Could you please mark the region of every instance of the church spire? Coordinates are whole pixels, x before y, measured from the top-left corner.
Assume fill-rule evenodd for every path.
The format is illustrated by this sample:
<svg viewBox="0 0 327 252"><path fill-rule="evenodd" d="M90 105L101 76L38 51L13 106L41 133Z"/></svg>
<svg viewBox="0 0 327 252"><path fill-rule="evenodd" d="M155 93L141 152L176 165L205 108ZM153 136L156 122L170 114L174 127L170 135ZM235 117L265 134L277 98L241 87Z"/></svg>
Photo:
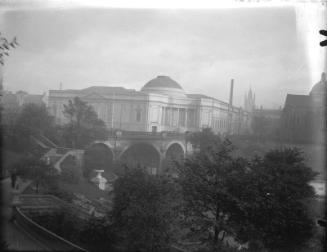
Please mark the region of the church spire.
<svg viewBox="0 0 327 252"><path fill-rule="evenodd" d="M247 111L252 112L255 108L255 94L252 90L251 85L248 91L245 95L244 104L244 109Z"/></svg>

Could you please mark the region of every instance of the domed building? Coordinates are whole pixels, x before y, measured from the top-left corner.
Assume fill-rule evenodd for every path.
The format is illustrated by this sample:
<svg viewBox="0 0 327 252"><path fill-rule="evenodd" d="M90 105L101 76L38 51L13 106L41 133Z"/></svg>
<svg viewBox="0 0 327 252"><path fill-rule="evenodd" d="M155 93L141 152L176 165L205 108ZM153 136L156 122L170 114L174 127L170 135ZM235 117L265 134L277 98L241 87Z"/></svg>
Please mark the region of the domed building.
<svg viewBox="0 0 327 252"><path fill-rule="evenodd" d="M154 93L166 95L173 97L180 97L185 98L187 97L185 92L181 86L175 81L168 76L157 76L157 77L151 80L144 85L141 90L143 92L150 93Z"/></svg>
<svg viewBox="0 0 327 252"><path fill-rule="evenodd" d="M309 94L310 95L301 95L287 94L286 100L282 114L282 119L281 124L283 139L294 142L308 142L325 141L326 125L326 120L325 116L326 110L327 85L326 74L322 73L320 81L313 86Z"/></svg>
<svg viewBox="0 0 327 252"><path fill-rule="evenodd" d="M240 134L248 130L250 123L250 118L249 113L231 104L205 95L197 94L190 94L186 93L182 86L170 77L161 75L149 81L138 91L122 87L102 86L93 86L85 89L77 90L50 90L48 103L49 109L59 123L63 124L67 120L63 113L63 106L70 100L77 96L91 105L97 113L100 119L104 121L109 129L118 129L125 131L160 132L164 131L169 132L178 132L183 133L187 131L198 131L203 128L210 127L217 133L226 134Z"/></svg>
<svg viewBox="0 0 327 252"><path fill-rule="evenodd" d="M326 74L324 73L322 73L320 81L314 85L309 94L313 101L315 106L324 106L325 99L327 95L327 87Z"/></svg>

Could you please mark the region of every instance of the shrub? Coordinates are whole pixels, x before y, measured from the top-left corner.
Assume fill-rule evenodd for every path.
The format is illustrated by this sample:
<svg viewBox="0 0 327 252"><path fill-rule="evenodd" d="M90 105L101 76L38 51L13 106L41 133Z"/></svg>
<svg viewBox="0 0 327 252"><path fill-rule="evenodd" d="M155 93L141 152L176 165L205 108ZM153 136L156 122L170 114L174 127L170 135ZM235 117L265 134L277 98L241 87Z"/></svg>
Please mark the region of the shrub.
<svg viewBox="0 0 327 252"><path fill-rule="evenodd" d="M81 173L78 167L76 166L75 157L71 155L70 155L62 162L61 167L61 178L65 181L69 183L71 183L78 184L80 180L81 174Z"/></svg>

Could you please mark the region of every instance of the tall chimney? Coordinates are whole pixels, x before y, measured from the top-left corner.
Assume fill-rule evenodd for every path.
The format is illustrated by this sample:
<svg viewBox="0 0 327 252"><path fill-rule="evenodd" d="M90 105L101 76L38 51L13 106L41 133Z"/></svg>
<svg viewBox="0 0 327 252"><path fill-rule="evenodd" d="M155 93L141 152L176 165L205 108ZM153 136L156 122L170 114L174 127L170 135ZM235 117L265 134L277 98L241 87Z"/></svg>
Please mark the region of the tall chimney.
<svg viewBox="0 0 327 252"><path fill-rule="evenodd" d="M232 132L232 118L233 112L232 114L233 108L232 110L233 100L233 93L234 79L231 79L230 93L228 109L228 134L231 134Z"/></svg>
<svg viewBox="0 0 327 252"><path fill-rule="evenodd" d="M233 102L233 93L234 79L231 79L230 92L229 102L230 110L232 108Z"/></svg>

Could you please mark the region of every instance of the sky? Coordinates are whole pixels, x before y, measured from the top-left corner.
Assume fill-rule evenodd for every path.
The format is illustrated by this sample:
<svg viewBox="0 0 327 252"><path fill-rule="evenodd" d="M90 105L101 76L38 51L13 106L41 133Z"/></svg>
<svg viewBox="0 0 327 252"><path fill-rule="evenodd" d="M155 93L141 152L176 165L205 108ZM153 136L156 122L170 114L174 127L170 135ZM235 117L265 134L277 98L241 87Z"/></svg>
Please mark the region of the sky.
<svg viewBox="0 0 327 252"><path fill-rule="evenodd" d="M320 81L320 70L312 76L305 44L299 35L296 18L296 10L292 7L248 8L217 9L213 10L201 9L139 9L85 8L61 9L13 9L2 12L0 19L0 30L8 39L16 36L20 46L11 52L5 60L3 71L3 85L6 90L14 91L23 90L31 93L40 94L52 89L59 89L61 82L63 89L80 89L92 86L119 86L139 90L150 80L159 75L167 75L179 83L187 93L198 93L207 95L228 102L230 82L234 78L234 105L243 106L245 93L251 88L256 94L256 106L267 108L276 108L283 106L287 93L298 94L308 94L314 83Z"/></svg>

